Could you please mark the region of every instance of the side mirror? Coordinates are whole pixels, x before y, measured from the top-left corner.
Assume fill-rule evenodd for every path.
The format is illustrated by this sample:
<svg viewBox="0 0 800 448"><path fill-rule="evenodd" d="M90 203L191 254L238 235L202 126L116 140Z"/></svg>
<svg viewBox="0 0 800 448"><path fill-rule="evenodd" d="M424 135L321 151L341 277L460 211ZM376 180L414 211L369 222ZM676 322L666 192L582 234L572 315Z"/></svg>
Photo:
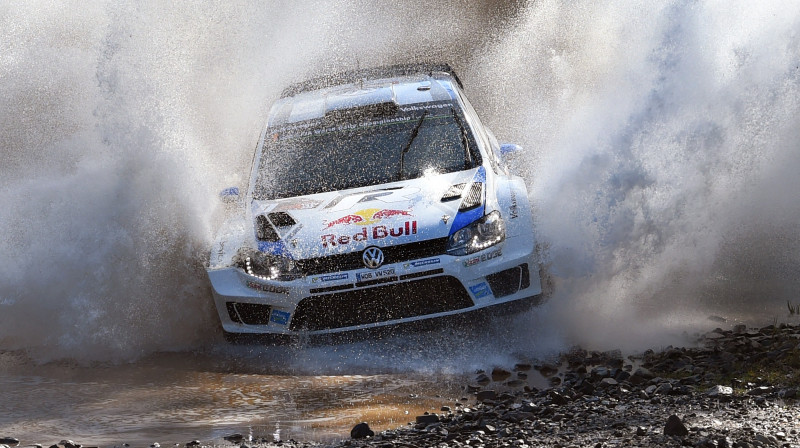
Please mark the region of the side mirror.
<svg viewBox="0 0 800 448"><path fill-rule="evenodd" d="M505 143L500 145L500 155L504 157L510 154L518 153L522 151L522 147L518 145L509 143Z"/></svg>
<svg viewBox="0 0 800 448"><path fill-rule="evenodd" d="M238 187L230 187L223 190L218 194L222 202L228 204L238 202L240 197L240 192Z"/></svg>

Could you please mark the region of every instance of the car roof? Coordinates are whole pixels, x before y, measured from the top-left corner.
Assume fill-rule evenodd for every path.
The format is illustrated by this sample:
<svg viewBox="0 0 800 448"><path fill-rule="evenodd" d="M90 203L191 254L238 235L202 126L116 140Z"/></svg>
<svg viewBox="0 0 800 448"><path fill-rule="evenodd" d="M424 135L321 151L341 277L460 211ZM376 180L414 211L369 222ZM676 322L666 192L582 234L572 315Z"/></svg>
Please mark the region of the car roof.
<svg viewBox="0 0 800 448"><path fill-rule="evenodd" d="M456 102L456 85L460 86L460 81L452 69L446 64L418 64L414 65L391 66L339 73L325 77L312 79L289 87L283 92L282 98L273 105L270 115L268 126L272 127L320 118L331 112L385 105L402 106L440 102Z"/></svg>

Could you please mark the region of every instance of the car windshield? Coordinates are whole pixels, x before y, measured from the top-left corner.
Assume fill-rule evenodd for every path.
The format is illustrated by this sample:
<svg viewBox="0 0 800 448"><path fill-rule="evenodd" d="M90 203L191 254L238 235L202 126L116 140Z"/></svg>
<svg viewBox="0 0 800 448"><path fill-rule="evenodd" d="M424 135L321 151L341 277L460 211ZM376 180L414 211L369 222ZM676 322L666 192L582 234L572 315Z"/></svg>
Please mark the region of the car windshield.
<svg viewBox="0 0 800 448"><path fill-rule="evenodd" d="M262 149L254 192L255 200L276 199L381 184L420 177L428 173L444 173L465 170L477 165L467 146L466 131L451 107L360 122L321 123L316 127L268 134Z"/></svg>

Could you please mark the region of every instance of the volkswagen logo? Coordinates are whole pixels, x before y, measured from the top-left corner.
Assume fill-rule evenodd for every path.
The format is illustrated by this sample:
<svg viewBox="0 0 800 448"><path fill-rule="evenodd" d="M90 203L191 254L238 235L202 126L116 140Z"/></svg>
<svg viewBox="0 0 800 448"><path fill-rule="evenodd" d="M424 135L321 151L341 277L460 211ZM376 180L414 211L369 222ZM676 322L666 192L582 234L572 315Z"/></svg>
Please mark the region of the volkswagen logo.
<svg viewBox="0 0 800 448"><path fill-rule="evenodd" d="M375 246L367 247L363 252L362 257L364 264L367 268L376 269L381 266L384 261L384 255L380 248Z"/></svg>

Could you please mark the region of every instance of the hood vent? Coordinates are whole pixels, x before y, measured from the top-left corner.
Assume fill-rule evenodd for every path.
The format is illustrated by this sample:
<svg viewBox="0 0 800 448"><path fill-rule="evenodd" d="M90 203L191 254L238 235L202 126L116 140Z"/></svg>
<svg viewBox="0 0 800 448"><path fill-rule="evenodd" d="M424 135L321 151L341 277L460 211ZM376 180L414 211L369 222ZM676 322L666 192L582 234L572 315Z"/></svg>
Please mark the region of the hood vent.
<svg viewBox="0 0 800 448"><path fill-rule="evenodd" d="M286 227L294 227L297 223L287 212L275 212L267 215L258 215L255 220L256 222L256 236L258 240L265 241L276 242L281 239L277 229L283 229L284 232Z"/></svg>
<svg viewBox="0 0 800 448"><path fill-rule="evenodd" d="M256 222L256 236L258 240L265 241L276 242L280 240L280 238L277 232L265 215L258 215L255 220Z"/></svg>
<svg viewBox="0 0 800 448"><path fill-rule="evenodd" d="M459 211L462 212L470 210L482 205L483 199L483 182L474 182L469 189L466 194L461 204L460 203Z"/></svg>
<svg viewBox="0 0 800 448"><path fill-rule="evenodd" d="M462 193L467 183L462 183L460 184L452 185L445 194L441 197L441 202L446 202L454 200L461 198Z"/></svg>
<svg viewBox="0 0 800 448"><path fill-rule="evenodd" d="M296 221L289 214L285 212L275 212L268 215L269 220L278 228L285 227L290 227L296 225Z"/></svg>

